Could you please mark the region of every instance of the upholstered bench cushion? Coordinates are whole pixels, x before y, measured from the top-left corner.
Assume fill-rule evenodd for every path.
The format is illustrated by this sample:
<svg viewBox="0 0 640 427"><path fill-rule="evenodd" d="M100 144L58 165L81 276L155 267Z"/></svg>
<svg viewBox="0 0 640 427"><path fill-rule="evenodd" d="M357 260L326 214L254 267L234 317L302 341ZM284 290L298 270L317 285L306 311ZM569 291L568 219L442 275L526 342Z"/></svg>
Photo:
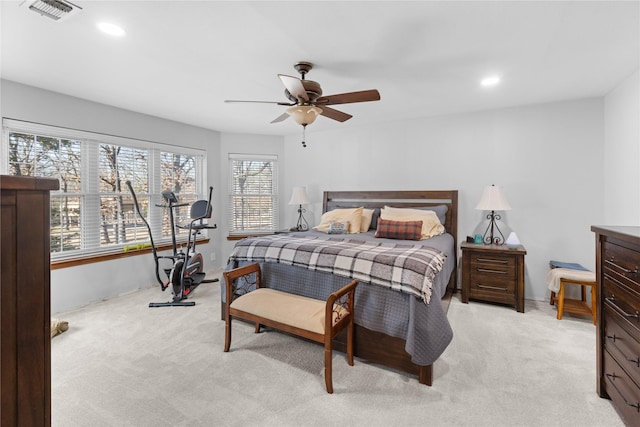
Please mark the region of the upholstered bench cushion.
<svg viewBox="0 0 640 427"><path fill-rule="evenodd" d="M231 307L238 310L295 327L320 334L324 334L325 312L326 301L317 300L268 288L259 288L236 299L231 303Z"/></svg>
<svg viewBox="0 0 640 427"><path fill-rule="evenodd" d="M563 268L553 268L548 272L545 280L550 290L554 292L558 292L560 288L560 279L573 280L579 282L595 282L596 280L595 273L590 271L578 270Z"/></svg>

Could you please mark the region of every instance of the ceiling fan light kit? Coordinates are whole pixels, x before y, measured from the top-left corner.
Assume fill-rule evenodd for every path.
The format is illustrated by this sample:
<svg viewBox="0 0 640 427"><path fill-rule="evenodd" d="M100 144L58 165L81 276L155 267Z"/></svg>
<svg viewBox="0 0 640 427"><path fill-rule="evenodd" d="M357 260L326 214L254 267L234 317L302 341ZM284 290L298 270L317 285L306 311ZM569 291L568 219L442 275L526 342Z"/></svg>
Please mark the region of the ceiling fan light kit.
<svg viewBox="0 0 640 427"><path fill-rule="evenodd" d="M303 138L302 145L306 147L305 139L306 126L313 123L319 114L336 121L343 122L351 118L351 115L329 107L329 105L346 104L350 103L376 101L380 100L380 93L375 89L324 96L320 84L314 81L306 80L305 76L313 67L313 63L300 61L293 66L299 72L301 78L280 74L278 76L285 87L285 97L292 102L264 101L225 100L225 102L243 102L272 103L291 107L285 112L270 122L277 123L286 120L290 115L299 124L303 126Z"/></svg>
<svg viewBox="0 0 640 427"><path fill-rule="evenodd" d="M317 116L321 114L323 110L317 107L308 105L301 105L297 106L291 107L286 110L289 115L299 124L304 126L312 123L316 120Z"/></svg>

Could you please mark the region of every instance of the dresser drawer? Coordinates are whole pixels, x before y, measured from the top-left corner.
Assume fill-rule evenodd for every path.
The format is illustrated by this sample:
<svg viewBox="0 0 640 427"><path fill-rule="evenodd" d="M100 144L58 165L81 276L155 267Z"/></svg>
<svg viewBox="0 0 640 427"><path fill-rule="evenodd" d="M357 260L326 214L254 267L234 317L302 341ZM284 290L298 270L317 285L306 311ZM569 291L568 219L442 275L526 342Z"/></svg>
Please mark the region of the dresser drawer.
<svg viewBox="0 0 640 427"><path fill-rule="evenodd" d="M619 414L624 420L626 424L635 426L640 425L640 390L637 386L609 353L604 351L603 369L604 385L607 393L611 399Z"/></svg>
<svg viewBox="0 0 640 427"><path fill-rule="evenodd" d="M602 290L603 307L613 309L623 320L619 321L623 327L633 335L640 336L640 294L637 289L630 288L615 277L605 272L603 277Z"/></svg>
<svg viewBox="0 0 640 427"><path fill-rule="evenodd" d="M625 321L620 314L608 304L605 305L604 322L604 345L606 350L615 358L618 363L627 373L632 378L636 384L640 384L640 343L628 330L623 327Z"/></svg>
<svg viewBox="0 0 640 427"><path fill-rule="evenodd" d="M640 254L637 250L607 241L604 245L603 266L603 272L615 278L628 286L640 288L639 260Z"/></svg>

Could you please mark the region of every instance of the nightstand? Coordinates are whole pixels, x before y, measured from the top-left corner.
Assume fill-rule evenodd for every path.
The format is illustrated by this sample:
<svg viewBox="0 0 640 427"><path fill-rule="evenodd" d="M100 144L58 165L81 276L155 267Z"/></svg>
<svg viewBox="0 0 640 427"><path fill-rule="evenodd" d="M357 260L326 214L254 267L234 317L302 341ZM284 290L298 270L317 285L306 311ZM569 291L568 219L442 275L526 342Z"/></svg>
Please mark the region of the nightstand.
<svg viewBox="0 0 640 427"><path fill-rule="evenodd" d="M524 247L519 245L512 250L505 245L488 245L463 242L461 246L462 252L462 303L468 303L470 299L505 304L515 306L518 312L524 313L524 273L525 267L524 258L526 251Z"/></svg>

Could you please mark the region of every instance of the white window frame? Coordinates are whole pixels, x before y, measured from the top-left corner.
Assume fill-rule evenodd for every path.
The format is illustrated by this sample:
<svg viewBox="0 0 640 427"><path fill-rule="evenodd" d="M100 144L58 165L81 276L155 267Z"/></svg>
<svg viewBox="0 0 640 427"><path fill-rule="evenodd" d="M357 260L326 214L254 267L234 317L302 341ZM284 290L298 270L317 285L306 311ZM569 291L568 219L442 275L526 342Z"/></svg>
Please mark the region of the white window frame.
<svg viewBox="0 0 640 427"><path fill-rule="evenodd" d="M228 166L229 170L228 179L228 222L229 236L242 236L255 234L272 233L278 229L279 219L278 177L278 155L256 154L243 154L229 153L228 158ZM270 197L272 205L272 216L267 227L257 227L237 228L235 219L241 214L235 211L235 206L234 199L240 196L235 190L234 171L234 162L238 161L271 162L273 166L271 189L271 193L251 193L247 196L254 197Z"/></svg>
<svg viewBox="0 0 640 427"><path fill-rule="evenodd" d="M148 220L151 226L155 244L162 244L172 241L167 237L162 237L162 209L153 206L162 203L160 172L160 153L167 152L192 156L196 159L196 194L186 193L190 197L208 198L207 173L206 166L207 162L206 151L202 150L149 141L54 126L5 118L2 122L2 142L0 146L0 174L9 174L9 134L15 132L80 141L82 153L81 168L81 191L77 193L63 193L59 190L50 192L53 200L58 193L82 198L81 223L82 240L80 249L50 253L52 261L65 260L83 257L122 252L126 246L149 242L148 233L144 230L144 239L106 246L100 245L100 196L105 194L100 192L99 180L98 151L99 144L108 144L148 150L149 160L148 193L136 194L139 200L149 201ZM129 189L123 189L122 193L130 197ZM179 241L186 240L186 236L178 237ZM202 237L207 238L205 229ZM186 214L188 218L188 208Z"/></svg>

